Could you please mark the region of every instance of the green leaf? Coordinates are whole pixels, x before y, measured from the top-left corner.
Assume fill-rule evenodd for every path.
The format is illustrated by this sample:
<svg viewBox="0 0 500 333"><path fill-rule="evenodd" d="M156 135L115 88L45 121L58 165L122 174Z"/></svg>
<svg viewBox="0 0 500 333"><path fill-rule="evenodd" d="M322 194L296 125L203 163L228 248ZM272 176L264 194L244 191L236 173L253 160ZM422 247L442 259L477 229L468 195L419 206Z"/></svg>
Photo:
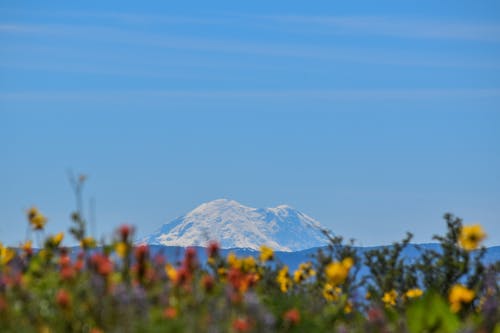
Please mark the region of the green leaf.
<svg viewBox="0 0 500 333"><path fill-rule="evenodd" d="M451 312L446 301L441 298L437 293L431 292L427 292L422 298L415 301L408 308L406 312L409 331L413 333L430 332L456 332L460 326L460 320L455 314Z"/></svg>

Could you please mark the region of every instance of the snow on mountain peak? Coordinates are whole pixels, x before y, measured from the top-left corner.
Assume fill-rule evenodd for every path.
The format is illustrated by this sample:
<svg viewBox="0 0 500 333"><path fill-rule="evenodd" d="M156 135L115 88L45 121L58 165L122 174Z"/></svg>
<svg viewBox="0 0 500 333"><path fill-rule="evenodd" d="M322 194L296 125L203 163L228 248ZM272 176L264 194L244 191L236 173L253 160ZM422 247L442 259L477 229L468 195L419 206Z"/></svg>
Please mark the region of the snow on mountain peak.
<svg viewBox="0 0 500 333"><path fill-rule="evenodd" d="M220 243L222 248L248 248L257 250L262 245L266 245L280 251L295 251L325 245L327 240L320 230L320 225L317 221L287 205L282 205L272 208L254 208L243 205L233 200L225 199L217 199L200 205L190 212L164 225L154 233L140 240L149 244L176 246L206 246L210 240L216 240Z"/></svg>

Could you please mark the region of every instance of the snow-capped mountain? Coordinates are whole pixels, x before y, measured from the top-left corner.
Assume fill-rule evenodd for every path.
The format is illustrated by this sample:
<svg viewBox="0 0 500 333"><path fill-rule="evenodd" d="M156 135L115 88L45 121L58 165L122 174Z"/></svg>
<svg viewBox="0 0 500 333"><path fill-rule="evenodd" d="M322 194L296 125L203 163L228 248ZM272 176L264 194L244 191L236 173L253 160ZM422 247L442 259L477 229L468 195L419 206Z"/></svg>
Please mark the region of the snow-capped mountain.
<svg viewBox="0 0 500 333"><path fill-rule="evenodd" d="M298 251L327 244L326 238L322 233L320 224L310 217L286 205L282 205L272 208L254 208L245 206L233 200L220 199L202 204L189 213L163 225L160 229L152 234L141 239L140 242L155 245L178 246L206 246L210 240L217 240L223 248L239 248L258 249L262 245L266 245L278 251Z"/></svg>

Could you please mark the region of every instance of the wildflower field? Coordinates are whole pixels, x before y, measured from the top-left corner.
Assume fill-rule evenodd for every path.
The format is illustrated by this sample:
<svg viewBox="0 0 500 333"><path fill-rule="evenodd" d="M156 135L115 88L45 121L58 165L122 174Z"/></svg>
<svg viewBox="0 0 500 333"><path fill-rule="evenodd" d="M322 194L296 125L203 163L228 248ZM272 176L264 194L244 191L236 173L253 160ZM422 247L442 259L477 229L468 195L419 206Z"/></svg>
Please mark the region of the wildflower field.
<svg viewBox="0 0 500 333"><path fill-rule="evenodd" d="M486 236L480 225L463 225L460 219L446 214L447 234L434 237L441 247L440 251L426 250L413 262L406 262L400 253L411 240L410 234L403 240L390 246L367 251L362 257L354 250L352 242L345 243L340 237L330 237L330 244L294 270L279 262L270 248L262 246L258 256L238 257L232 253L222 257L218 244L214 241L207 246L207 262L199 262L195 249L187 249L180 261L158 254L152 255L147 245L133 245L134 227L127 225L118 226L113 241L108 244L100 244L86 234L86 224L78 210L72 214L72 225L68 234L43 235L47 219L37 208L27 211L27 220L35 239L43 239L43 245L35 249L31 240L27 240L17 249L0 246L0 332L322 332L500 332L499 280L500 263L484 265L482 259L486 249L480 244ZM63 237L73 237L80 243L80 247L68 249L61 246ZM367 276L357 276L363 264L370 270Z"/></svg>

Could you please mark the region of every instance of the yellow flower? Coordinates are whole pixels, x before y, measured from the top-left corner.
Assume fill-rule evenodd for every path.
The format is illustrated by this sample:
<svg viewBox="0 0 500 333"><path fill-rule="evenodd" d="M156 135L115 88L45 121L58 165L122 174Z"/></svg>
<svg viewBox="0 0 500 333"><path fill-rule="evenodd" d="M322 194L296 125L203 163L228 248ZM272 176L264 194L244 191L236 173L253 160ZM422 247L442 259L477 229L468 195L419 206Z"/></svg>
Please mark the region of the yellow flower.
<svg viewBox="0 0 500 333"><path fill-rule="evenodd" d="M396 305L397 293L395 290L392 290L388 292L385 292L382 298L382 301L385 303L386 307L391 307Z"/></svg>
<svg viewBox="0 0 500 333"><path fill-rule="evenodd" d="M35 230L39 230L43 229L47 221L46 217L42 214L40 213L36 207L31 207L27 212L28 221Z"/></svg>
<svg viewBox="0 0 500 333"><path fill-rule="evenodd" d="M128 246L125 242L117 242L115 246L115 250L117 254L120 258L124 258L127 254Z"/></svg>
<svg viewBox="0 0 500 333"><path fill-rule="evenodd" d="M34 216L35 216L39 214L39 212L37 208L33 206L33 207L30 208L27 212L27 217L30 222L31 220Z"/></svg>
<svg viewBox="0 0 500 333"><path fill-rule="evenodd" d="M59 246L62 241L64 237L64 233L62 232L59 233L51 237L51 242L55 247Z"/></svg>
<svg viewBox="0 0 500 333"><path fill-rule="evenodd" d="M91 237L86 237L81 240L81 246L83 249L87 249L92 248L96 246L96 240Z"/></svg>
<svg viewBox="0 0 500 333"><path fill-rule="evenodd" d="M245 272L253 271L255 269L256 265L255 258L251 256L248 256L242 260L242 267Z"/></svg>
<svg viewBox="0 0 500 333"><path fill-rule="evenodd" d="M292 281L288 273L289 268L287 267L289 266L284 266L278 273L276 280L280 286L280 290L284 293L287 292L292 285Z"/></svg>
<svg viewBox="0 0 500 333"><path fill-rule="evenodd" d="M298 268L294 273L293 278L294 276L294 282L299 283L300 283L315 275L316 275L316 270L312 269L312 265L309 261L305 263L301 263Z"/></svg>
<svg viewBox="0 0 500 333"><path fill-rule="evenodd" d="M15 255L15 251L6 247L4 247L0 242L0 264L4 265L8 263L12 260Z"/></svg>
<svg viewBox="0 0 500 333"><path fill-rule="evenodd" d="M307 279L307 278L304 271L300 269L299 269L295 271L294 270L293 279L295 283L300 283L305 280Z"/></svg>
<svg viewBox="0 0 500 333"><path fill-rule="evenodd" d="M450 307L453 313L459 312L463 303L470 303L474 299L475 295L474 291L469 289L464 286L460 284L455 284L450 290L449 297Z"/></svg>
<svg viewBox="0 0 500 333"><path fill-rule="evenodd" d="M354 262L352 258L348 257L342 260L342 264L348 271L353 266Z"/></svg>
<svg viewBox="0 0 500 333"><path fill-rule="evenodd" d="M51 255L50 256L50 251L49 251L45 249L42 249L38 252L38 256L44 260L50 259Z"/></svg>
<svg viewBox="0 0 500 333"><path fill-rule="evenodd" d="M353 307L352 302L348 300L345 305L344 309L344 313L348 314L352 312Z"/></svg>
<svg viewBox="0 0 500 333"><path fill-rule="evenodd" d="M28 253L32 251L32 241L30 240L28 240L24 243L23 243L21 247L24 252Z"/></svg>
<svg viewBox="0 0 500 333"><path fill-rule="evenodd" d="M217 274L222 281L224 281L226 279L227 275L227 269L223 267L221 267L217 269Z"/></svg>
<svg viewBox="0 0 500 333"><path fill-rule="evenodd" d="M330 302L334 302L338 300L340 295L341 295L341 289L329 283L325 283L322 293L324 298L328 301Z"/></svg>
<svg viewBox="0 0 500 333"><path fill-rule="evenodd" d="M237 257L233 252L230 252L227 257L227 263L233 268L235 268L240 269L242 266L242 261L239 259Z"/></svg>
<svg viewBox="0 0 500 333"><path fill-rule="evenodd" d="M421 296L422 296L423 292L422 290L418 288L408 290L405 294L405 296L410 299L413 298L417 298Z"/></svg>
<svg viewBox="0 0 500 333"><path fill-rule="evenodd" d="M170 281L171 281L175 282L177 279L177 271L172 265L168 264L165 266L165 270L166 274Z"/></svg>
<svg viewBox="0 0 500 333"><path fill-rule="evenodd" d="M52 332L49 326L45 325L43 325L39 327L39 332L42 333L50 333Z"/></svg>
<svg viewBox="0 0 500 333"><path fill-rule="evenodd" d="M330 283L337 285L344 283L349 273L349 271L353 264L352 258L346 258L341 262L333 262L327 265L325 271L326 276Z"/></svg>
<svg viewBox="0 0 500 333"><path fill-rule="evenodd" d="M260 248L260 254L259 258L261 262L266 262L274 259L274 252L272 248L268 247L269 246L262 245Z"/></svg>
<svg viewBox="0 0 500 333"><path fill-rule="evenodd" d="M122 282L122 274L119 272L114 272L110 275L109 280L113 285L120 284L118 283Z"/></svg>
<svg viewBox="0 0 500 333"><path fill-rule="evenodd" d="M311 277L316 275L316 271L312 268L312 263L310 262L305 262L307 263L302 263L299 265L299 269L303 270L308 277Z"/></svg>
<svg viewBox="0 0 500 333"><path fill-rule="evenodd" d="M480 224L474 224L476 225L463 226L460 231L459 239L459 243L461 247L468 251L474 250L478 248L481 242L486 238L486 234L482 228Z"/></svg>

